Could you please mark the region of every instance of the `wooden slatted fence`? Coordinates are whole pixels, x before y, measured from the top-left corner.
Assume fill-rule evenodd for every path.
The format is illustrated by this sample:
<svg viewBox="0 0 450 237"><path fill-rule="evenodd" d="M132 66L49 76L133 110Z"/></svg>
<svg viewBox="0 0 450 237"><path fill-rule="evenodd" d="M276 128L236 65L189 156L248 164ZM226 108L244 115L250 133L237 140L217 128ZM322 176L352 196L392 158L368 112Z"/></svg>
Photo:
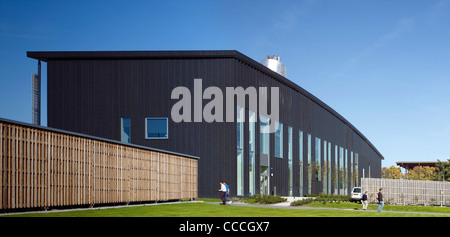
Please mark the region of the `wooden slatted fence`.
<svg viewBox="0 0 450 237"><path fill-rule="evenodd" d="M361 187L363 192L368 191L369 202L375 202L376 194L380 188L382 188L383 198L384 202L389 204L412 205L437 205L450 206L450 182L429 181L411 180L388 179L374 178L361 178Z"/></svg>
<svg viewBox="0 0 450 237"><path fill-rule="evenodd" d="M197 198L198 182L197 178L198 168L198 158L190 156L120 143L73 133L29 125L7 120L0 120L0 209L35 208L44 208L60 206L88 205L139 202Z"/></svg>

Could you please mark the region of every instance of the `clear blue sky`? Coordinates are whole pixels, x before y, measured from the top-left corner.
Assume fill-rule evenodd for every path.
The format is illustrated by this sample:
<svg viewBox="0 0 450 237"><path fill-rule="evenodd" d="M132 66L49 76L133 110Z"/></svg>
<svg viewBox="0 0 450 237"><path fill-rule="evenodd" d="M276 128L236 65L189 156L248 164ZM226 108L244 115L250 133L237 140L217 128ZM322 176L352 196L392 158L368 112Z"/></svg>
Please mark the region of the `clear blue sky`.
<svg viewBox="0 0 450 237"><path fill-rule="evenodd" d="M426 161L447 160L450 156L450 0L374 0L370 1L346 0L245 1L241 0L214 1L32 1L0 0L0 117L31 123L31 74L37 72L37 62L26 57L26 51L125 50L237 50L259 62L268 55L278 54L287 67L287 77L325 102L355 125L379 150L385 157L383 166L395 165L395 161ZM43 97L43 124L46 125L46 96ZM46 79L46 64L43 64L43 78ZM45 96L46 83L44 79L43 86Z"/></svg>

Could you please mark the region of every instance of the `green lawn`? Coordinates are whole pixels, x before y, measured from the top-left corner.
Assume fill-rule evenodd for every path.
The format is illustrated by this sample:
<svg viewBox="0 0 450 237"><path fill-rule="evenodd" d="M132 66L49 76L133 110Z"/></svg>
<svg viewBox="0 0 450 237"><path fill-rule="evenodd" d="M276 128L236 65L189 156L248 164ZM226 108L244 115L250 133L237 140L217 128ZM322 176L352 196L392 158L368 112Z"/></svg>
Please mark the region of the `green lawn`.
<svg viewBox="0 0 450 237"><path fill-rule="evenodd" d="M450 213L450 208L446 207L430 206L404 206L388 205L384 205L383 211L390 211L413 212L419 212L442 213ZM330 208L351 209L358 210L362 210L362 204L360 204L349 202L341 202L340 204L332 203L328 203L324 204L319 202L316 202L305 205L309 207ZM377 204L368 204L368 210L377 210L378 206Z"/></svg>
<svg viewBox="0 0 450 237"><path fill-rule="evenodd" d="M346 210L344 209L356 209L362 205L349 203L356 206L347 206L340 204L342 209L335 210L325 209L295 209L267 208L244 206L228 205L224 206L208 203L181 203L179 204L153 205L141 206L132 206L117 208L98 209L94 208L89 210L78 210L59 212L49 212L8 215L18 217L428 217L433 216L440 217L441 215L409 213L397 213L364 211ZM326 207L331 208L336 207L331 204L323 206L321 203L311 204L311 206L322 205L321 207ZM384 210L390 210L391 206L385 205ZM376 204L369 207L372 209L376 208ZM440 208L448 212L449 208ZM433 209L432 212L439 212ZM411 211L418 211L416 209Z"/></svg>

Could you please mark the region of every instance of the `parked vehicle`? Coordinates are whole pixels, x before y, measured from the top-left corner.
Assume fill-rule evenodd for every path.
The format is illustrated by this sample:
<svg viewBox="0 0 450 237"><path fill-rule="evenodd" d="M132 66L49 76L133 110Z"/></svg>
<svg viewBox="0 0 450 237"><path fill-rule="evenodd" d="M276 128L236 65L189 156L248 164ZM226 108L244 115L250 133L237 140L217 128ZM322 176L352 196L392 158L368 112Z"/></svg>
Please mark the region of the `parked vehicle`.
<svg viewBox="0 0 450 237"><path fill-rule="evenodd" d="M351 193L351 201L360 202L362 198L362 194L361 187L354 187Z"/></svg>

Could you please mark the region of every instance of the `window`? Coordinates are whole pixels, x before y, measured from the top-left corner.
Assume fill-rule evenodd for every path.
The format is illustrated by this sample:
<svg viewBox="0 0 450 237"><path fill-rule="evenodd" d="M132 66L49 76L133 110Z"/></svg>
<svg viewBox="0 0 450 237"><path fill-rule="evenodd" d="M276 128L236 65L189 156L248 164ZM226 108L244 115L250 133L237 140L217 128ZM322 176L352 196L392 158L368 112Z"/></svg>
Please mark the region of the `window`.
<svg viewBox="0 0 450 237"><path fill-rule="evenodd" d="M349 150L345 149L344 158L345 156L344 163L344 195L348 195L348 185L349 181L348 176L348 151Z"/></svg>
<svg viewBox="0 0 450 237"><path fill-rule="evenodd" d="M335 146L335 150L334 165L334 173L333 177L334 183L334 194L338 194L339 184L339 159L338 161L339 153L339 148L336 144Z"/></svg>
<svg viewBox="0 0 450 237"><path fill-rule="evenodd" d="M237 148L242 149L243 149L243 139L244 133L243 135L244 124L244 120L243 122L244 116L244 110L242 107L238 106L237 107L237 124L236 122L237 128Z"/></svg>
<svg viewBox="0 0 450 237"><path fill-rule="evenodd" d="M328 173L327 169L329 165L328 160L328 154L327 150L328 146L327 145L327 141L323 140L323 163L322 167L323 179L323 193L328 194Z"/></svg>
<svg viewBox="0 0 450 237"><path fill-rule="evenodd" d="M355 165L354 169L355 181L355 185L353 186L360 186L359 183L359 174L358 176L359 169L358 164L359 166L359 157L358 153L355 153L354 162L354 167Z"/></svg>
<svg viewBox="0 0 450 237"><path fill-rule="evenodd" d="M308 194L311 194L311 189L312 171L312 161L311 148L312 150L311 143L311 138L312 140L311 134L308 134L307 137L307 159L308 165L307 169L308 175Z"/></svg>
<svg viewBox="0 0 450 237"><path fill-rule="evenodd" d="M269 194L269 174L270 158L269 154L270 150L269 124L269 120L266 116L260 115L260 171L260 193L263 194Z"/></svg>
<svg viewBox="0 0 450 237"><path fill-rule="evenodd" d="M269 144L270 146L269 137L270 133L269 132L269 119L266 117L261 115L260 118L260 153L263 154L269 155Z"/></svg>
<svg viewBox="0 0 450 237"><path fill-rule="evenodd" d="M283 158L283 124L276 121L276 128L278 128L276 132L275 133L275 157Z"/></svg>
<svg viewBox="0 0 450 237"><path fill-rule="evenodd" d="M299 134L299 174L300 178L299 182L299 194L302 198L303 194L303 133L300 129Z"/></svg>
<svg viewBox="0 0 450 237"><path fill-rule="evenodd" d="M316 137L315 140L315 177L316 181L322 181L321 176L321 139Z"/></svg>
<svg viewBox="0 0 450 237"><path fill-rule="evenodd" d="M330 194L332 193L331 188L332 181L331 180L332 175L331 171L332 173L331 166L331 158L332 160L331 155L332 155L331 150L331 142L328 142L328 161L327 165L328 181L328 194Z"/></svg>
<svg viewBox="0 0 450 237"><path fill-rule="evenodd" d="M354 169L353 164L354 156L353 151L350 151L350 162L349 160L350 164L349 166L350 176L350 188L353 188L355 178L354 180Z"/></svg>
<svg viewBox="0 0 450 237"><path fill-rule="evenodd" d="M131 133L130 118L128 117L122 117L121 120L121 141L125 143L131 143Z"/></svg>
<svg viewBox="0 0 450 237"><path fill-rule="evenodd" d="M256 117L256 113L252 111L249 111L249 194L250 196L255 194L255 135Z"/></svg>
<svg viewBox="0 0 450 237"><path fill-rule="evenodd" d="M237 106L237 158L237 188L236 186L237 194L238 196L242 196L244 195L243 190L244 192L244 165L243 152L244 144L243 146L244 126L244 108L239 106Z"/></svg>
<svg viewBox="0 0 450 237"><path fill-rule="evenodd" d="M243 154L244 156L242 149L238 149L237 152L237 165L238 163L237 170L237 184L236 191L238 196L242 196L244 195L243 192L244 179L243 160Z"/></svg>
<svg viewBox="0 0 450 237"><path fill-rule="evenodd" d="M292 147L292 127L288 127L288 160L289 178L289 195L292 196L293 196L293 180L292 163L292 155L293 157L292 150L293 152Z"/></svg>
<svg viewBox="0 0 450 237"><path fill-rule="evenodd" d="M339 182L339 193L340 195L344 195L344 177L345 179L344 170L344 149L343 147L339 147Z"/></svg>
<svg viewBox="0 0 450 237"><path fill-rule="evenodd" d="M168 118L146 118L145 131L145 138L148 139L168 139Z"/></svg>

